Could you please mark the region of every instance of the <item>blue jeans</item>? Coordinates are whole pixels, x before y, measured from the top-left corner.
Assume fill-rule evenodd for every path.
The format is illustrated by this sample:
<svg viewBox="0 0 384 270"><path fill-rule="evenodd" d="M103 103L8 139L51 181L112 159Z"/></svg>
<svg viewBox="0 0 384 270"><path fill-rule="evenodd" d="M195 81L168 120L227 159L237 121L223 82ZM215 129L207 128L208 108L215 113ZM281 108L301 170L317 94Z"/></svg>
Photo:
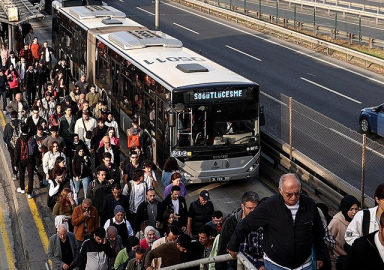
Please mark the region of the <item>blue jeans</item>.
<svg viewBox="0 0 384 270"><path fill-rule="evenodd" d="M81 182L83 184L84 198L86 198L86 195L90 180L90 177L80 178L77 182L75 176L73 179L75 187L75 191L78 196L80 190L80 186Z"/></svg>
<svg viewBox="0 0 384 270"><path fill-rule="evenodd" d="M264 264L265 270L285 270L285 268L282 268L272 263L268 260L264 260ZM309 265L303 268L298 267L297 269L304 270L313 270L312 265L313 264L309 264Z"/></svg>

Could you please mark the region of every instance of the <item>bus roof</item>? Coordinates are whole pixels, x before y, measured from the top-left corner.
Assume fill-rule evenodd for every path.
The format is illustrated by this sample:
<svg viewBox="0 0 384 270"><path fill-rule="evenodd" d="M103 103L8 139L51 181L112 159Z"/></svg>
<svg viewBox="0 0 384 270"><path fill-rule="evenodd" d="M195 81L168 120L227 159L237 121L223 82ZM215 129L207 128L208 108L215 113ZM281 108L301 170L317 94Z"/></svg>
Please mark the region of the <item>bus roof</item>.
<svg viewBox="0 0 384 270"><path fill-rule="evenodd" d="M114 50L127 60L139 67L150 76L160 83L169 90L175 92L197 88L230 86L257 86L257 84L233 72L201 55L190 50L184 47L180 41L166 34L159 31L142 30L140 31L131 31L127 32L123 31L107 34L99 35L100 40L106 45Z"/></svg>
<svg viewBox="0 0 384 270"><path fill-rule="evenodd" d="M113 7L109 6L101 6L97 5L85 6L78 6L62 7L61 3L57 1L53 1L52 6L56 9L60 11L58 12L64 14L81 27L86 30L95 29L99 29L107 27L116 26L120 27L122 26L126 26L138 28L146 28L133 20L127 18L125 13L120 11Z"/></svg>

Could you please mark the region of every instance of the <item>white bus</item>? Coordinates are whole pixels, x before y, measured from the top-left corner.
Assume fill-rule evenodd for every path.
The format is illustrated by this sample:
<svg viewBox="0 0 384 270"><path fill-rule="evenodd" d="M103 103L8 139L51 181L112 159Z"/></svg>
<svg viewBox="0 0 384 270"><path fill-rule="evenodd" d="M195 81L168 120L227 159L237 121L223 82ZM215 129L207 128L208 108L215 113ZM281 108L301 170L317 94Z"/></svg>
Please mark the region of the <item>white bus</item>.
<svg viewBox="0 0 384 270"><path fill-rule="evenodd" d="M176 158L188 183L200 183L246 179L258 175L260 156L260 135L259 130L260 120L259 85L184 47L182 42L162 32L149 30L143 27L139 29L129 29L116 25L112 31L105 32L99 29L89 29L86 33L87 38L81 51L87 54L85 66L80 65L80 70L87 72L89 82L94 83L102 93L121 128L126 131L130 126L133 118L137 118L145 134L144 151L146 158L153 160L161 169L167 158L172 156ZM66 14L67 24L84 29L84 22ZM64 14L60 11L66 8L60 8L58 14Z"/></svg>

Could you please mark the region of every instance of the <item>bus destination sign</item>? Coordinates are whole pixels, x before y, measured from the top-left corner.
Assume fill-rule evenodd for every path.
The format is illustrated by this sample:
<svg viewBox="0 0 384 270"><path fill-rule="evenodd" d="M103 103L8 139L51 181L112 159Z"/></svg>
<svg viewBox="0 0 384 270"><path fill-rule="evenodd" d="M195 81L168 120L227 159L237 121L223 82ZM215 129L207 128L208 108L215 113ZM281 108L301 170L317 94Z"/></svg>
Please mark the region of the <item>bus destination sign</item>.
<svg viewBox="0 0 384 270"><path fill-rule="evenodd" d="M190 102L205 101L223 100L230 99L245 99L246 97L246 92L243 88L238 90L229 90L211 91L196 93L191 93L190 96Z"/></svg>

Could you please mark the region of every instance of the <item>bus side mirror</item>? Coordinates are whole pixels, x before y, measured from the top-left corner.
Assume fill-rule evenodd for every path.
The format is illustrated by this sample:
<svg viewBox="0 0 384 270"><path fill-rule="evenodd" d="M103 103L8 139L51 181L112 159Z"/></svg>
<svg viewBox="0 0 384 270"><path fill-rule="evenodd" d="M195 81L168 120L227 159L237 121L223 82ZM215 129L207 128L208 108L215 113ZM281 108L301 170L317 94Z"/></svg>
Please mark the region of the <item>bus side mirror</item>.
<svg viewBox="0 0 384 270"><path fill-rule="evenodd" d="M176 125L176 114L173 112L169 112L168 119L168 126L171 127L175 127Z"/></svg>
<svg viewBox="0 0 384 270"><path fill-rule="evenodd" d="M264 106L262 106L260 107L259 120L259 126L264 126L265 124L265 117L264 110Z"/></svg>

